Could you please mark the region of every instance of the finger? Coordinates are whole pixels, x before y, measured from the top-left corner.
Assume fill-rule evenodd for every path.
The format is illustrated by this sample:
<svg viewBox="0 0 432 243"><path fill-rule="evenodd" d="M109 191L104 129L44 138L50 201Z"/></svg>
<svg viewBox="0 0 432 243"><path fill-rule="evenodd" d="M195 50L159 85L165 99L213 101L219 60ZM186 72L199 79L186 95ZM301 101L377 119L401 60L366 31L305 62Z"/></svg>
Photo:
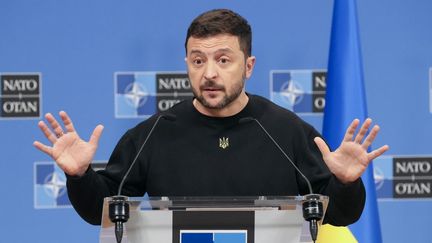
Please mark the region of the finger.
<svg viewBox="0 0 432 243"><path fill-rule="evenodd" d="M52 147L50 147L39 142L40 141L35 141L33 144L37 149L45 153L51 157L52 157Z"/></svg>
<svg viewBox="0 0 432 243"><path fill-rule="evenodd" d="M89 143L93 145L93 146L97 146L103 130L105 128L101 125L98 125L94 130L90 138Z"/></svg>
<svg viewBox="0 0 432 243"><path fill-rule="evenodd" d="M380 129L381 128L377 125L375 125L372 129L371 131L364 141L362 145L363 148L366 149L370 146L376 137Z"/></svg>
<svg viewBox="0 0 432 243"><path fill-rule="evenodd" d="M67 131L68 132L75 132L75 129L71 119L70 118L65 111L60 111L59 114L62 120Z"/></svg>
<svg viewBox="0 0 432 243"><path fill-rule="evenodd" d="M324 157L331 152L329 148L323 139L319 137L315 137L314 140L315 143L321 152L321 153L323 156Z"/></svg>
<svg viewBox="0 0 432 243"><path fill-rule="evenodd" d="M59 123L57 121L51 113L47 113L45 116L45 117L49 123L52 129L58 138L59 137L63 135L63 130Z"/></svg>
<svg viewBox="0 0 432 243"><path fill-rule="evenodd" d="M38 126L44 134L47 139L53 144L55 143L57 139L56 135L52 133L52 132L48 127L44 121L40 121L38 124Z"/></svg>
<svg viewBox="0 0 432 243"><path fill-rule="evenodd" d="M355 138L354 142L359 143L361 143L362 142L364 137L369 129L370 126L372 122L373 121L369 118L367 118L364 122L360 130Z"/></svg>
<svg viewBox="0 0 432 243"><path fill-rule="evenodd" d="M373 151L368 154L368 157L369 161L370 161L378 157L388 150L389 148L389 146L387 145L385 145L381 147L380 148Z"/></svg>
<svg viewBox="0 0 432 243"><path fill-rule="evenodd" d="M344 137L343 141L349 142L352 141L354 134L359 124L359 120L358 119L354 119L351 123L346 132Z"/></svg>

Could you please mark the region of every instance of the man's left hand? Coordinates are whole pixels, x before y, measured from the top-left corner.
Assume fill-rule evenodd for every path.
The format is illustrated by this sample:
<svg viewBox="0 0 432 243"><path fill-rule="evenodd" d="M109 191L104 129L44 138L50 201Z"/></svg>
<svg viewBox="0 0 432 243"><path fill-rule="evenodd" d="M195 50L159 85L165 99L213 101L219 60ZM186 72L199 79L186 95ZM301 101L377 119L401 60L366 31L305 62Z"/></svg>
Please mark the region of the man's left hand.
<svg viewBox="0 0 432 243"><path fill-rule="evenodd" d="M364 138L373 121L369 118L364 122L356 136L354 137L355 132L360 122L358 119L355 119L348 128L341 144L334 152L331 152L329 148L322 138L316 137L314 140L319 149L323 155L323 159L332 173L343 183L347 184L356 181L364 172L371 161L381 155L389 149L389 145L385 145L368 153L368 148L372 143L377 135L379 130L379 126L375 125L365 139Z"/></svg>

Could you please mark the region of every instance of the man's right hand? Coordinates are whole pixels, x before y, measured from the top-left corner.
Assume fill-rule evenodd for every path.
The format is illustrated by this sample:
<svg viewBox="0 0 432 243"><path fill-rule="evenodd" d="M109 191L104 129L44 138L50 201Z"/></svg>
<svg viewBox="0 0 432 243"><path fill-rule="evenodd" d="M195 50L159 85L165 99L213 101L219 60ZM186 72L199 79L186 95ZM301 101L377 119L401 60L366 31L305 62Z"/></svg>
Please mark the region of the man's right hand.
<svg viewBox="0 0 432 243"><path fill-rule="evenodd" d="M50 126L50 129L44 121L41 121L37 124L47 139L51 142L52 146L45 145L36 140L33 144L36 148L53 158L61 169L67 174L71 176L82 176L88 168L97 150L99 139L102 133L103 127L102 125L96 126L88 142L81 139L75 130L72 122L66 112L62 111L59 114L63 122L66 132L63 129L51 113L47 113L45 117Z"/></svg>

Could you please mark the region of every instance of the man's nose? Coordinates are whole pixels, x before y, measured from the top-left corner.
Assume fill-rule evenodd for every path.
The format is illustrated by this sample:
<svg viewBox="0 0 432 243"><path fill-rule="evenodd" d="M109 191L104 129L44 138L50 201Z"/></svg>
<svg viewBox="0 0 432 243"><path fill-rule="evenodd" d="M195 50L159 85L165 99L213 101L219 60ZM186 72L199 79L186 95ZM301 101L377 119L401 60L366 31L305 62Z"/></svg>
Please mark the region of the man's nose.
<svg viewBox="0 0 432 243"><path fill-rule="evenodd" d="M217 68L216 64L213 62L209 61L206 66L204 74L205 79L210 80L214 80L217 76L218 75Z"/></svg>

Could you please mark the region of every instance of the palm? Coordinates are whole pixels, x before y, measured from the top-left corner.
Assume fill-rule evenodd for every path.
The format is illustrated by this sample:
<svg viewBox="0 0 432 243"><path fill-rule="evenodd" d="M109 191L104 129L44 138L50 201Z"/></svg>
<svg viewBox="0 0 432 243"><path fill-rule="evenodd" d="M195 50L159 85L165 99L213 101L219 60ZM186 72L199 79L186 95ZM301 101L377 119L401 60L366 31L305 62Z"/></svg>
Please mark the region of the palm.
<svg viewBox="0 0 432 243"><path fill-rule="evenodd" d="M334 152L329 155L323 160L329 161L328 165L330 170L336 175L340 175L342 181L354 181L361 176L363 172L367 167L369 162L368 158L367 153L360 145L353 142L343 142L339 148Z"/></svg>
<svg viewBox="0 0 432 243"><path fill-rule="evenodd" d="M94 130L89 142L87 142L81 139L75 130L72 122L65 112L59 112L67 132L65 133L60 125L51 114L47 114L46 118L52 128L50 129L42 120L38 125L48 140L52 143L52 147L43 144L38 141L34 142L34 146L54 159L58 165L66 174L82 176L89 166L96 152L98 142L103 128L100 124Z"/></svg>
<svg viewBox="0 0 432 243"><path fill-rule="evenodd" d="M331 152L323 140L318 137L314 139L323 156L323 159L331 171L338 179L344 183L352 182L358 179L364 172L371 161L388 150L388 145L383 146L378 149L371 152L367 152L369 147L375 138L379 130L379 126L374 126L368 136L364 139L365 136L371 124L371 120L367 119L362 126L358 134L354 137L355 130L359 124L359 120L354 120L348 129L340 146L333 152Z"/></svg>
<svg viewBox="0 0 432 243"><path fill-rule="evenodd" d="M59 138L53 146L52 154L51 156L58 164L67 174L73 174L73 172L78 170L83 167L87 167L89 161L93 161L92 160L96 151L96 147L81 139L76 132L68 133Z"/></svg>

